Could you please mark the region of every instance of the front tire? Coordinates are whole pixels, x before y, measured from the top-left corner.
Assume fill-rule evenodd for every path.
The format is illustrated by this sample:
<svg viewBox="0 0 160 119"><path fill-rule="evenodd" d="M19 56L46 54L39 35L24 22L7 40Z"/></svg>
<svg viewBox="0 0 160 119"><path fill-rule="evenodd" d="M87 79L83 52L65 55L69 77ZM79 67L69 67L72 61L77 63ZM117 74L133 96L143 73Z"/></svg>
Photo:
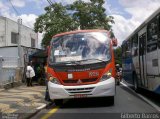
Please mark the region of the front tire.
<svg viewBox="0 0 160 119"><path fill-rule="evenodd" d="M54 102L56 105L57 106L64 104L63 103L63 99L55 99Z"/></svg>
<svg viewBox="0 0 160 119"><path fill-rule="evenodd" d="M120 83L119 79L115 79L117 80L117 85L120 85Z"/></svg>
<svg viewBox="0 0 160 119"><path fill-rule="evenodd" d="M111 97L107 97L109 104L110 105L114 105L114 96L109 96Z"/></svg>
<svg viewBox="0 0 160 119"><path fill-rule="evenodd" d="M133 76L134 84L134 88L135 92L139 92L138 84L138 80L136 75L135 74L134 72Z"/></svg>

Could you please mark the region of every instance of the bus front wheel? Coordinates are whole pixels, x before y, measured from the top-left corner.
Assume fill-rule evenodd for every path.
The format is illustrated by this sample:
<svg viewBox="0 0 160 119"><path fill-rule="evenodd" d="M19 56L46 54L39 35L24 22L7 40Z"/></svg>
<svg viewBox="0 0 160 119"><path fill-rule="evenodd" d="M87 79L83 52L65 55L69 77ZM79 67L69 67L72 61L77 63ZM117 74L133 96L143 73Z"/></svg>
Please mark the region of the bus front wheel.
<svg viewBox="0 0 160 119"><path fill-rule="evenodd" d="M56 105L57 106L64 104L63 103L63 99L55 99L54 102Z"/></svg>
<svg viewBox="0 0 160 119"><path fill-rule="evenodd" d="M138 86L138 82L136 74L134 72L133 76L134 84L134 88L135 92L138 92L138 88L139 90Z"/></svg>
<svg viewBox="0 0 160 119"><path fill-rule="evenodd" d="M108 101L110 105L114 105L114 96L107 97L108 99Z"/></svg>

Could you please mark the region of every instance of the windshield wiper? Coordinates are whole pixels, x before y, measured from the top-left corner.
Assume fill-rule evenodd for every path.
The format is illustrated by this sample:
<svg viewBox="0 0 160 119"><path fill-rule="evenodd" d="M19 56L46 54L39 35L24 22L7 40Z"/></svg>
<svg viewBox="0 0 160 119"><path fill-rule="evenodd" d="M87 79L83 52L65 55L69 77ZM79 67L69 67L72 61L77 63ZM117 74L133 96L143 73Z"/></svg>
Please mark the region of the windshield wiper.
<svg viewBox="0 0 160 119"><path fill-rule="evenodd" d="M104 63L106 63L106 61L104 60L93 58L91 59L79 60L81 61L85 61L92 60L96 60L100 61Z"/></svg>
<svg viewBox="0 0 160 119"><path fill-rule="evenodd" d="M102 62L106 64L107 61L99 59L93 58L91 59L87 59L76 61L69 61L56 63L53 65L80 65L81 66L85 64L81 63L84 61L95 60Z"/></svg>
<svg viewBox="0 0 160 119"><path fill-rule="evenodd" d="M57 65L58 66L71 65L83 65L78 61L79 62L75 61L69 61L65 62L61 62L52 64L56 66Z"/></svg>
<svg viewBox="0 0 160 119"><path fill-rule="evenodd" d="M62 62L63 64L74 65L72 64L78 65L82 65L80 61L65 61L67 62Z"/></svg>

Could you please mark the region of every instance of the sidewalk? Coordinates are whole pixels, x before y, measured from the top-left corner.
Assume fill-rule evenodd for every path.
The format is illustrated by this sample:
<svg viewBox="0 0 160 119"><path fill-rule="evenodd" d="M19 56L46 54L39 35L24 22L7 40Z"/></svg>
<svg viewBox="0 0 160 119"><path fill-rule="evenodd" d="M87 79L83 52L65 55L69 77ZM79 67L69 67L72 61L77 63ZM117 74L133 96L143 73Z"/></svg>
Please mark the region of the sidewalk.
<svg viewBox="0 0 160 119"><path fill-rule="evenodd" d="M18 114L18 118L22 118L21 119L25 118L34 113L40 108L45 106L45 105L49 103L44 100L45 92L45 86L39 86L27 87L24 85L19 87L18 87L7 90L0 90L0 111L2 114L7 113L7 114L10 113Z"/></svg>

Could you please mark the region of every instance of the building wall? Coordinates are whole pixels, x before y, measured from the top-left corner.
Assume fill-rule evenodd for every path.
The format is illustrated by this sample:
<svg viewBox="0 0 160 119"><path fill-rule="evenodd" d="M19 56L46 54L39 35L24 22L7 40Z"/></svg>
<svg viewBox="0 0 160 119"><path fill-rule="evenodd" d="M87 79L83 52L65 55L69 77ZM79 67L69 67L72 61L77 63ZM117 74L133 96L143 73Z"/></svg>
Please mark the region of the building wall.
<svg viewBox="0 0 160 119"><path fill-rule="evenodd" d="M3 39L6 40L6 42L0 43L0 47L9 46L17 46L17 44L15 44L11 43L11 32L18 33L18 26L17 22L14 21L7 18L1 17L0 18L0 35L1 36L5 36L4 37ZM25 46L26 47L31 47L31 38L35 39L35 48L39 47L38 46L38 40L37 33L36 33L30 28L23 25L22 24L20 30L21 41L21 45ZM2 40L2 38L0 37L0 41ZM23 24L23 20L22 23Z"/></svg>
<svg viewBox="0 0 160 119"><path fill-rule="evenodd" d="M18 59L18 51L17 47L4 47L0 48L0 56L5 57L17 57Z"/></svg>
<svg viewBox="0 0 160 119"><path fill-rule="evenodd" d="M6 61L5 66L8 66L8 68L10 64L11 68L13 64L14 67L18 67L18 56L19 58L18 54L18 50L17 46L13 47L0 47L0 57L4 58L7 62ZM39 49L32 48L26 47L21 47L21 64L22 62L21 66L24 67L26 62L29 62L29 56L33 54L39 50Z"/></svg>
<svg viewBox="0 0 160 119"><path fill-rule="evenodd" d="M27 61L28 63L29 56L38 50L38 38L36 33L30 28L23 25L21 25L20 36L21 34L21 50L20 48L21 54L20 53L21 61L21 67L19 67L19 62L18 49L17 44L15 44L11 43L11 32L17 33L18 35L18 26L17 22L16 22L4 17L0 17L0 58L4 59L0 61L0 86L9 83L13 82L13 78L15 82L16 81L22 81L20 80L24 79L25 73L25 65ZM35 39L35 48L31 47L31 38Z"/></svg>
<svg viewBox="0 0 160 119"><path fill-rule="evenodd" d="M0 47L3 46L5 46L5 37L6 39L5 34L5 28L6 30L5 25L5 19L1 19L0 17Z"/></svg>
<svg viewBox="0 0 160 119"><path fill-rule="evenodd" d="M24 81L25 75L26 62L27 64L29 61L29 56L37 51L38 49L26 47L21 47L21 67L19 67L19 61L18 50L17 46L15 46L10 47L0 47L0 59L4 59L0 62L0 88L2 84L3 85L7 83L11 83L12 80L10 79L14 79L14 81L21 81L23 79Z"/></svg>

